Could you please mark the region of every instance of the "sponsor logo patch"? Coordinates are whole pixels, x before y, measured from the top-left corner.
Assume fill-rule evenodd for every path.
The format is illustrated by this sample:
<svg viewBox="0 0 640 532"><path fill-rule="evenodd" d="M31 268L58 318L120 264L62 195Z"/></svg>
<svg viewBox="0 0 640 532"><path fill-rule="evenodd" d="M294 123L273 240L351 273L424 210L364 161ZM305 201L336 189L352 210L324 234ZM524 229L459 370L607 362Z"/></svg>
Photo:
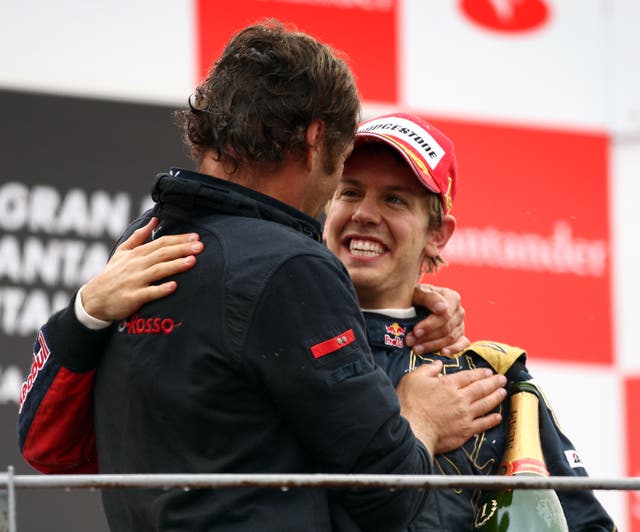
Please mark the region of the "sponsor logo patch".
<svg viewBox="0 0 640 532"><path fill-rule="evenodd" d="M338 350L354 342L355 338L352 328L334 337L314 345L310 349L315 359L325 356Z"/></svg>
<svg viewBox="0 0 640 532"><path fill-rule="evenodd" d="M169 317L155 317L143 318L135 314L128 320L123 320L118 325L118 332L122 333L138 335L143 334L170 334L178 327L182 325L182 322L177 322L173 319Z"/></svg>
<svg viewBox="0 0 640 532"><path fill-rule="evenodd" d="M34 359L29 373L25 381L22 385L20 389L19 408L19 412L21 412L24 402L29 393L32 389L38 375L44 366L50 355L50 350L46 342L42 331L38 332L37 343L38 349L34 354Z"/></svg>
<svg viewBox="0 0 640 532"><path fill-rule="evenodd" d="M385 329L386 333L384 337L385 345L386 345L398 348L404 348L404 336L406 332L406 328L402 327L396 322L389 325L385 325Z"/></svg>
<svg viewBox="0 0 640 532"><path fill-rule="evenodd" d="M405 153L426 173L430 173L423 161L427 161L431 169L435 169L445 155L444 149L429 132L410 121L403 118L394 117L392 120L385 118L369 121L358 129L359 133L372 132L382 135L400 148ZM385 134L388 130L392 134Z"/></svg>
<svg viewBox="0 0 640 532"><path fill-rule="evenodd" d="M569 464L572 468L580 468L585 467L580 457L576 451L572 449L570 450L565 450L564 453L567 460Z"/></svg>

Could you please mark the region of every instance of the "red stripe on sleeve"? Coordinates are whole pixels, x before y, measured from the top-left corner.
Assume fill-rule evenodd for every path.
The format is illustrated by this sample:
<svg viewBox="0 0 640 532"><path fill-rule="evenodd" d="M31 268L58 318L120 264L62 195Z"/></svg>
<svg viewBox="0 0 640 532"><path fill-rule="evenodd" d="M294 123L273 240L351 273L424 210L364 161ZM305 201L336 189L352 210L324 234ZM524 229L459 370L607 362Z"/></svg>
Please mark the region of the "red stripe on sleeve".
<svg viewBox="0 0 640 532"><path fill-rule="evenodd" d="M37 470L45 474L68 473L82 474L98 472L96 445L93 418L93 391L95 370L80 374L61 368L42 401L32 423L22 451L25 460Z"/></svg>
<svg viewBox="0 0 640 532"><path fill-rule="evenodd" d="M355 338L352 328L346 331L330 339L314 345L310 349L315 359L319 358L336 351L354 342Z"/></svg>

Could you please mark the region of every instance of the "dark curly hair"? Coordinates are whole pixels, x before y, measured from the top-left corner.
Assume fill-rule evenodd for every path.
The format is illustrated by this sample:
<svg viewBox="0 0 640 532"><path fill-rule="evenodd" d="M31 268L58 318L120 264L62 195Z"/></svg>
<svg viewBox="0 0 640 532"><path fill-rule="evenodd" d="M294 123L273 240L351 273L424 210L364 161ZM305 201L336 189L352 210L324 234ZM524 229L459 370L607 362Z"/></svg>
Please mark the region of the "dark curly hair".
<svg viewBox="0 0 640 532"><path fill-rule="evenodd" d="M176 118L193 159L200 160L206 150L213 150L218 160L230 166L231 173L247 165L264 164L279 166L287 156L302 158L307 150L306 131L309 124L320 118L324 123L325 166L335 165L338 154L345 150L353 139L359 116L360 106L358 94L353 76L344 59L340 58L337 52L306 34L285 27L278 21L270 19L261 23L243 29L232 38L202 84L198 86L190 99L188 108L176 113ZM324 168L331 172L335 168Z"/></svg>

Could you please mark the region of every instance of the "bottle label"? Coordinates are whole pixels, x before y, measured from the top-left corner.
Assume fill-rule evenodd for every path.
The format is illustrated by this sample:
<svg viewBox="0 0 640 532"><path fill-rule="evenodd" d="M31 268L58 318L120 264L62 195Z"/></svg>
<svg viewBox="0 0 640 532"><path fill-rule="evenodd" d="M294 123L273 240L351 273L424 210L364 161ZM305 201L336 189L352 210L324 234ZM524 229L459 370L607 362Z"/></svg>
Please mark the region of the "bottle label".
<svg viewBox="0 0 640 532"><path fill-rule="evenodd" d="M506 475L531 474L542 476L549 476L549 473L544 463L540 460L528 458L523 458L505 462L500 465L499 474Z"/></svg>

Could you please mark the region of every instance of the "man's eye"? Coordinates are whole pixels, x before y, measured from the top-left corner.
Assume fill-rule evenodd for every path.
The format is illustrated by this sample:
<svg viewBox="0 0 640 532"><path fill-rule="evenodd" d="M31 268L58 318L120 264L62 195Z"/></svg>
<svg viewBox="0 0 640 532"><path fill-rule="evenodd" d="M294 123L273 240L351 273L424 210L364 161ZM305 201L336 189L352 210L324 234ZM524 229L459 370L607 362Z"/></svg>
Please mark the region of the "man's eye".
<svg viewBox="0 0 640 532"><path fill-rule="evenodd" d="M403 205L407 203L400 197L395 195L391 195L387 197L387 201L390 203L394 204L398 204Z"/></svg>
<svg viewBox="0 0 640 532"><path fill-rule="evenodd" d="M357 191L350 189L345 189L340 192L340 197L356 197L357 195Z"/></svg>

